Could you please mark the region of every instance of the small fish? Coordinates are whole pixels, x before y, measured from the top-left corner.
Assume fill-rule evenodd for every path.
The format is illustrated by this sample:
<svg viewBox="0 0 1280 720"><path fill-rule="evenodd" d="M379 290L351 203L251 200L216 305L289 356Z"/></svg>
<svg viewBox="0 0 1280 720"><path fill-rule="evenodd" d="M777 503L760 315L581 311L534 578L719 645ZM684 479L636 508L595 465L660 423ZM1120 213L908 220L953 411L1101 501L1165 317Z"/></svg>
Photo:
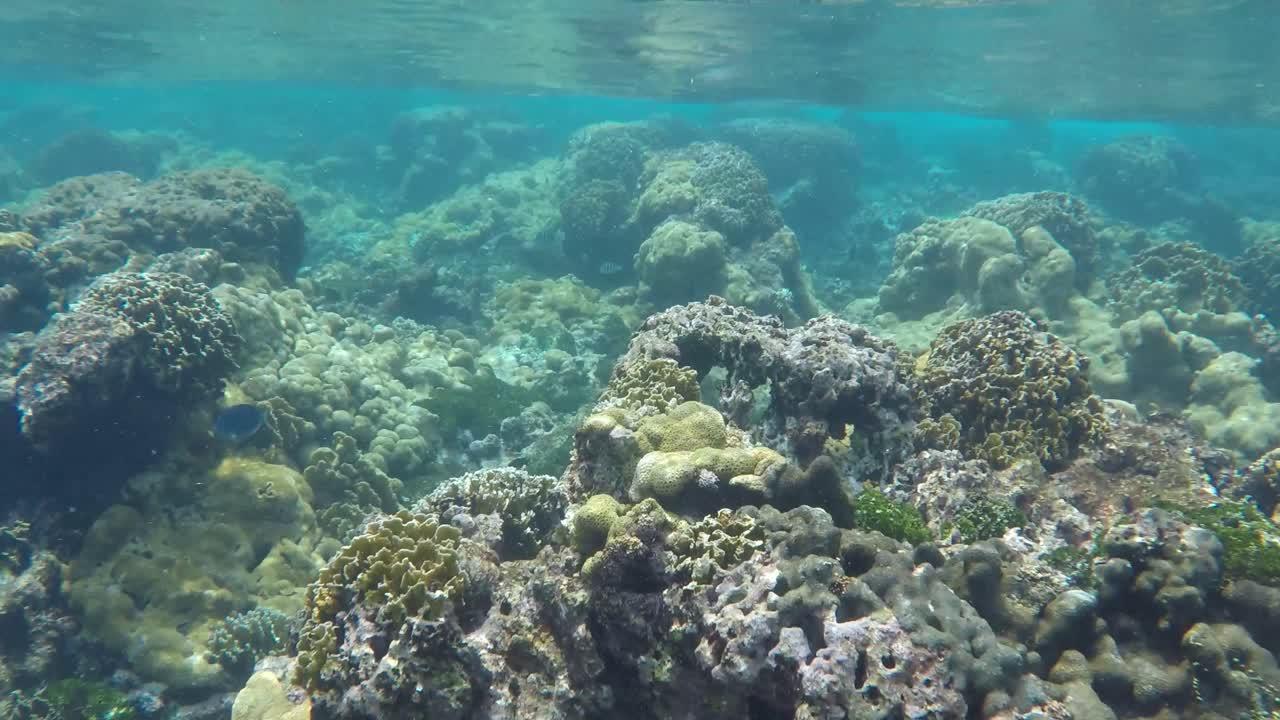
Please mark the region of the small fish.
<svg viewBox="0 0 1280 720"><path fill-rule="evenodd" d="M214 422L213 431L215 436L222 441L235 445L242 445L255 436L266 423L266 412L256 404L237 404L224 409L219 413Z"/></svg>
<svg viewBox="0 0 1280 720"><path fill-rule="evenodd" d="M625 268L619 263L610 261L606 261L601 263L598 269L598 273L603 276L615 275L622 272Z"/></svg>

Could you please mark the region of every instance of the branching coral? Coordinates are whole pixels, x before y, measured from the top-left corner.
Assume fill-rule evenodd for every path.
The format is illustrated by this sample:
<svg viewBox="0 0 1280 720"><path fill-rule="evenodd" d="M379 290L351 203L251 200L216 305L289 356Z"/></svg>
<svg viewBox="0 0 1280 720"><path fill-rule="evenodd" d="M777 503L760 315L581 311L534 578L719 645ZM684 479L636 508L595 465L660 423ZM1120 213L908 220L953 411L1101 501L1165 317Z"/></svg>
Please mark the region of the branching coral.
<svg viewBox="0 0 1280 720"><path fill-rule="evenodd" d="M291 619L280 611L270 608L260 607L252 610L229 616L211 631L208 642L211 660L219 664L230 673L246 676L251 672L257 660L268 655L284 653L287 649L291 628Z"/></svg>
<svg viewBox="0 0 1280 720"><path fill-rule="evenodd" d="M929 422L922 423L922 433L941 424L959 423L958 446L964 453L987 460L997 467L1004 467L1021 457L1036 457L1047 467L1060 467L1076 455L1084 444L1097 440L1105 428L1101 401L1093 395L1087 378L1088 360L1054 336L1044 332L1026 315L1008 310L979 319L963 321L944 329L918 364L918 376L922 398L928 410Z"/></svg>

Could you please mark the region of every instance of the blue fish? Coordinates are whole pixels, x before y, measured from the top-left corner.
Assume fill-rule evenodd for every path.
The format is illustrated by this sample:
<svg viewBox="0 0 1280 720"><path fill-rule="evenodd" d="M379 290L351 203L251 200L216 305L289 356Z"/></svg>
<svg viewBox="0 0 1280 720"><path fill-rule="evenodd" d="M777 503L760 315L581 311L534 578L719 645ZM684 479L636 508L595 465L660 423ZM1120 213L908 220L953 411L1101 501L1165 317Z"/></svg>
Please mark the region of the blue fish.
<svg viewBox="0 0 1280 720"><path fill-rule="evenodd" d="M216 437L225 442L235 445L240 445L248 441L258 433L266 422L266 412L256 404L238 404L226 408L219 413L214 422L213 430Z"/></svg>

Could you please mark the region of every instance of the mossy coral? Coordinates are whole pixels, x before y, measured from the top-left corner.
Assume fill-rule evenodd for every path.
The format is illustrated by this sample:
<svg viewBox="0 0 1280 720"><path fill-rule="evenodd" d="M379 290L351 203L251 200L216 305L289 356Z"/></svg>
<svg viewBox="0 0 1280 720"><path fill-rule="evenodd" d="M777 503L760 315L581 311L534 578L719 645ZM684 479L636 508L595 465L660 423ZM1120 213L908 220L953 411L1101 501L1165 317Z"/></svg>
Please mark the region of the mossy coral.
<svg viewBox="0 0 1280 720"><path fill-rule="evenodd" d="M1060 467L1076 455L1085 444L1099 438L1105 426L1101 401L1093 394L1087 378L1088 360L1057 338L1041 330L1030 318L1020 312L1004 311L979 319L962 321L943 329L916 367L920 390L930 422L923 424L923 431L940 439L955 435L944 426L959 423L958 445L961 451L1003 468L1024 457L1038 458L1048 468Z"/></svg>
<svg viewBox="0 0 1280 720"><path fill-rule="evenodd" d="M1228 579L1249 580L1266 585L1280 586L1280 528L1260 513L1254 505L1248 502L1222 500L1203 507L1170 507L1189 522L1209 530L1215 534L1223 545L1223 569Z"/></svg>
<svg viewBox="0 0 1280 720"><path fill-rule="evenodd" d="M124 693L103 683L76 678L67 678L50 683L36 694L31 705L47 720L132 720L139 717L138 711Z"/></svg>
<svg viewBox="0 0 1280 720"><path fill-rule="evenodd" d="M1028 521L1020 510L1008 501L986 497L977 496L968 498L955 515L954 527L963 543L972 543L1002 535L1011 528L1021 527Z"/></svg>
<svg viewBox="0 0 1280 720"><path fill-rule="evenodd" d="M857 495L854 501L854 525L859 529L878 532L888 537L913 544L928 542L933 537L919 511L907 505L894 501L879 490L867 489Z"/></svg>

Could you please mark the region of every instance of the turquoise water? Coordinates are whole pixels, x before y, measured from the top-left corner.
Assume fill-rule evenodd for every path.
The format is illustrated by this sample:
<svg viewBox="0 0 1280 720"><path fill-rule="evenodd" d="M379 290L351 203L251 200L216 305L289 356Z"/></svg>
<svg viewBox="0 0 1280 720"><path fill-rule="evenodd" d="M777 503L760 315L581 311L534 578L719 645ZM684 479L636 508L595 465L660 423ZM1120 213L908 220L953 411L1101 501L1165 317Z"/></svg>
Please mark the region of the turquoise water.
<svg viewBox="0 0 1280 720"><path fill-rule="evenodd" d="M1275 7L1250 0L1163 2L572 2L44 2L12 1L0 6L0 718L24 720L577 719L1248 719L1275 717L1280 698L1280 139Z"/></svg>

